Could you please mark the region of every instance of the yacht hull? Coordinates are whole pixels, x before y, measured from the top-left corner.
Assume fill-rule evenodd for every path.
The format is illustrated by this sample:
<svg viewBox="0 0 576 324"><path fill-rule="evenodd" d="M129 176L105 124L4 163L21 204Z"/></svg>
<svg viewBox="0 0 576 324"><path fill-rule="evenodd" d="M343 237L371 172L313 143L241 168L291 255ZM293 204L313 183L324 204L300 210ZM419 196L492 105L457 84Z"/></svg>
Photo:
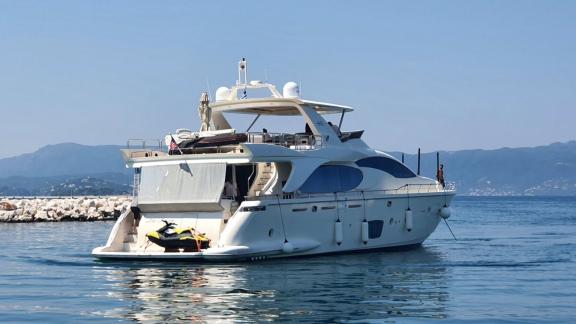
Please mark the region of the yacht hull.
<svg viewBox="0 0 576 324"><path fill-rule="evenodd" d="M129 239L134 229L134 216L129 212L119 218L113 229L107 245L93 250L93 256L103 259L140 260L185 260L203 262L255 261L265 259L348 253L356 253L418 246L427 239L437 226L441 219L441 209L450 204L453 194L443 192L403 195L372 195L365 193L357 197L346 196L344 200L338 196L300 199L274 199L251 201L245 201L229 220L224 224L213 221L198 222L202 217L196 216L197 230L201 232L213 232L211 248L196 252L166 252L142 238L146 236L141 232L136 238ZM162 216L176 222L194 221L190 213L162 214ZM137 230L142 232L145 224L152 219L152 215L144 215ZM220 215L212 214L204 217L217 219ZM213 226L219 226L219 230L215 230Z"/></svg>

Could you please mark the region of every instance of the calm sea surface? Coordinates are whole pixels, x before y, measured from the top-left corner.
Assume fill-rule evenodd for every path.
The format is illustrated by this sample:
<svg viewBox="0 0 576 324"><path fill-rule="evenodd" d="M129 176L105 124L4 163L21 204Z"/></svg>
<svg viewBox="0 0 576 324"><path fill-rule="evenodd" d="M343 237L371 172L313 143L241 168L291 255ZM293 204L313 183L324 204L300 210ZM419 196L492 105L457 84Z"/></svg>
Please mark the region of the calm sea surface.
<svg viewBox="0 0 576 324"><path fill-rule="evenodd" d="M0 322L42 321L46 322L173 321L178 320L216 322L238 321L335 322L412 322L446 320L457 322L465 320L479 322L576 322L576 198L456 198L450 223L458 241L453 240L443 222L421 248L402 252L383 252L237 264L136 263L132 262L102 263L90 257L90 249L105 242L113 222L83 223L0 224Z"/></svg>

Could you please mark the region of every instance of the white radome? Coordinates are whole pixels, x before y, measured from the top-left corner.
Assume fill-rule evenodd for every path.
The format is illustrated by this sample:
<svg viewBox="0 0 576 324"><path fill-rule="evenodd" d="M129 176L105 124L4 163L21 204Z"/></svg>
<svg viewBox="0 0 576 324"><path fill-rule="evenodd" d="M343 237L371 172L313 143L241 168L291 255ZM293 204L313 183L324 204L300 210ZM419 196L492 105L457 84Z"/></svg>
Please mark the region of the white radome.
<svg viewBox="0 0 576 324"><path fill-rule="evenodd" d="M225 101L229 100L230 94L231 94L231 90L229 88L222 86L224 87L219 87L216 92L216 101Z"/></svg>
<svg viewBox="0 0 576 324"><path fill-rule="evenodd" d="M286 98L300 98L300 94L299 85L296 83L291 81L286 83L283 87L283 97Z"/></svg>

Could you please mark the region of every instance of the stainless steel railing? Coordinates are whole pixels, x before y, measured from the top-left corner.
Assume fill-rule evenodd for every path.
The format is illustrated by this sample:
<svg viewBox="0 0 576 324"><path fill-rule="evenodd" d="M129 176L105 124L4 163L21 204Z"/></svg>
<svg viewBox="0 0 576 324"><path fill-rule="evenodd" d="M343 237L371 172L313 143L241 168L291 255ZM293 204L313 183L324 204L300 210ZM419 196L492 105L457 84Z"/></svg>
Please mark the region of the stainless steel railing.
<svg viewBox="0 0 576 324"><path fill-rule="evenodd" d="M266 144L270 144L282 146L297 150L308 150L317 149L324 146L323 136L317 135L299 134L279 133L248 132L250 133L246 133L248 143Z"/></svg>
<svg viewBox="0 0 576 324"><path fill-rule="evenodd" d="M322 136L318 135L279 133L248 132L250 133L246 133L247 139L246 143L266 144L270 144L282 146L296 150L311 150L321 148L325 144ZM154 139L129 139L127 141L126 148L134 150L154 150L163 151L167 150L162 140ZM198 150L205 150L208 148L204 147Z"/></svg>
<svg viewBox="0 0 576 324"><path fill-rule="evenodd" d="M450 183L445 187L443 187L439 184L407 184L397 188L374 190L354 191L331 193L284 193L276 195L249 196L245 199L254 201L259 200L282 200L308 198L325 198L348 199L356 199L373 198L374 195L405 195L425 193L440 193L453 194L455 191L455 187L454 183Z"/></svg>
<svg viewBox="0 0 576 324"><path fill-rule="evenodd" d="M164 148L164 143L162 140L158 139L128 139L127 141L126 148L129 149L135 149L154 150L158 150L162 151Z"/></svg>

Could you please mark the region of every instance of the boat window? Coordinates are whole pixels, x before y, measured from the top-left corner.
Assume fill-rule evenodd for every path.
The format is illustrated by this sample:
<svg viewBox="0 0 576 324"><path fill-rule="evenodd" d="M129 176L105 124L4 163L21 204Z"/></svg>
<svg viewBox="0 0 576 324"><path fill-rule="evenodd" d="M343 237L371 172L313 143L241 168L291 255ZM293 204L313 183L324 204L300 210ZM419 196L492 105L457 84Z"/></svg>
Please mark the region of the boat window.
<svg viewBox="0 0 576 324"><path fill-rule="evenodd" d="M138 204L144 213L152 208L156 211L163 205L172 204L198 204L204 206L201 208L210 208L221 209L219 204L224 187L226 171L226 163L200 163L194 164L182 163L173 165L158 165L141 167L141 181L138 190ZM192 191L195 195L189 195Z"/></svg>
<svg viewBox="0 0 576 324"><path fill-rule="evenodd" d="M416 174L404 165L397 161L389 158L383 157L369 157L356 161L357 166L363 167L374 168L388 173L397 178L409 178L416 177Z"/></svg>
<svg viewBox="0 0 576 324"><path fill-rule="evenodd" d="M362 182L363 176L360 170L350 166L328 165L324 165L315 170L302 186L299 190L304 193L318 193L339 192L348 191L354 189Z"/></svg>

